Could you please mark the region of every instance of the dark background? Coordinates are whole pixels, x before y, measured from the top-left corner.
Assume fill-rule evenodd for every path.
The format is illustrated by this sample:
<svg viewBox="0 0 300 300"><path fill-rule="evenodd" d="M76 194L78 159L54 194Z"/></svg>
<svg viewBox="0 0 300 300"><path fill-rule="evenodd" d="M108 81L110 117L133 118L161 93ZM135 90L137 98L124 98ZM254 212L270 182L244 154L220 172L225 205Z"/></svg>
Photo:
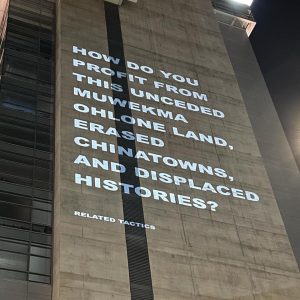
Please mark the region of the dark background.
<svg viewBox="0 0 300 300"><path fill-rule="evenodd" d="M278 114L293 152L297 161L298 167L300 170L300 1L276 0L254 0L251 9L257 24L250 38L251 42L267 84Z"/></svg>

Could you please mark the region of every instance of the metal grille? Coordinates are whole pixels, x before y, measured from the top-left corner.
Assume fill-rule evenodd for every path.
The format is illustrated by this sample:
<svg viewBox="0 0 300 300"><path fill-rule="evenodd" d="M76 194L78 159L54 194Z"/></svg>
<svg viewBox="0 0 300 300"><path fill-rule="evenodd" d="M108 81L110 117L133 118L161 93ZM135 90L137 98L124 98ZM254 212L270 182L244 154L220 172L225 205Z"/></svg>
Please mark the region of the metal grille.
<svg viewBox="0 0 300 300"><path fill-rule="evenodd" d="M131 300L150 300L154 299L150 266L146 233L144 228L126 226L125 229L129 274L131 295ZM121 28L118 6L109 3L105 3L105 8L107 31L109 51L111 56L120 58L121 62L119 66L111 65L111 69L118 69L119 71L126 72L126 69ZM140 223L145 223L142 199L136 195L122 194L124 219ZM137 158L129 160L120 155L119 162L125 165L128 172L121 174L121 182L130 184L136 187L140 186L139 179L134 174L134 168L138 166ZM124 93L119 93L113 92L115 97L130 100L127 79L112 77L112 82L123 85ZM130 108L122 108L115 105L114 112L117 119L122 115L132 116ZM136 152L135 142L118 138L118 145L131 148ZM118 131L126 130L134 133L133 126L134 125L116 122L116 127Z"/></svg>

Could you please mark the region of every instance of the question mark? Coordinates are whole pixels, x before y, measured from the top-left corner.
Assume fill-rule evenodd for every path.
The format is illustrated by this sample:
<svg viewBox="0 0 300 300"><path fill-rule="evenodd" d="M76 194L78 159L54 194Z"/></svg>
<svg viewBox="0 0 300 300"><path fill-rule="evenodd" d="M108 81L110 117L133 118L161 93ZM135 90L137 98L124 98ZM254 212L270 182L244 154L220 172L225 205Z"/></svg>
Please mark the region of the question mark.
<svg viewBox="0 0 300 300"><path fill-rule="evenodd" d="M211 211L216 211L216 208L219 206L216 202L212 201L208 201L207 204L211 205Z"/></svg>

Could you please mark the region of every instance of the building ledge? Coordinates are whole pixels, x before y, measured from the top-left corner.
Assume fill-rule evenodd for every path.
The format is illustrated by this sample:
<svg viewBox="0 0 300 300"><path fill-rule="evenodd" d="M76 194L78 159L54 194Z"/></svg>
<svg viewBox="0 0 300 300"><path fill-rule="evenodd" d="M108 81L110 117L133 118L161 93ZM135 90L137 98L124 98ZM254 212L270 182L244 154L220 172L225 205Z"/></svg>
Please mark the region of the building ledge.
<svg viewBox="0 0 300 300"><path fill-rule="evenodd" d="M245 30L248 36L250 36L256 24L255 20L248 6L224 0L212 0L213 7L218 20L221 23L241 29Z"/></svg>

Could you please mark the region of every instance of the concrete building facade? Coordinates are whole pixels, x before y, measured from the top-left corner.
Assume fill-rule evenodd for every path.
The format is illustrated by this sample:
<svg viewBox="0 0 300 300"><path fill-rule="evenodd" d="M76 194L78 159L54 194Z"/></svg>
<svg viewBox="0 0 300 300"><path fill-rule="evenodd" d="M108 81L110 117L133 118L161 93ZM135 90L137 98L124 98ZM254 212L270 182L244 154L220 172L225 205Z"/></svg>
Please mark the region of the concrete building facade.
<svg viewBox="0 0 300 300"><path fill-rule="evenodd" d="M24 161L24 151L31 149L32 178L30 184L6 177L1 181L1 190L8 196L1 201L7 215L1 215L1 252L6 254L1 270L1 299L78 300L115 299L149 300L222 299L260 300L271 299L300 299L299 254L296 225L299 219L297 201L297 170L247 38L254 21L237 17L234 23L226 23L227 16L219 5L230 4L225 1L193 0L153 0L123 1L121 6L101 0L26 1L29 13L22 17L24 1L10 0L2 68L1 89L1 110L4 124L11 124L3 133L3 158L8 161L13 148ZM40 19L27 29L36 32L36 57L26 56L28 42L15 46L21 35L15 24L31 17L35 12ZM14 85L23 87L25 78L35 85L31 111L24 103L26 94L21 88L17 95L10 90L10 82L21 77L23 81ZM18 55L35 63L33 75L12 67L8 56ZM33 144L25 144L12 135L12 126L28 131L29 122L34 127ZM28 217L19 225L8 223L23 215L21 207L29 208ZM25 194L19 185L28 186L27 205L12 196ZM42 127L47 132L49 141L46 148L40 133ZM11 253L23 259L23 269L16 270L20 265ZM33 240L39 227L44 240ZM48 176L41 177L38 168L48 169ZM15 157L10 159L7 169L14 168ZM23 109L17 108L16 99L21 99ZM54 24L56 33L55 51L48 51L54 48ZM47 186L38 179L47 177ZM22 245L24 250L16 250L15 245ZM8 205L14 205L19 211L12 210ZM13 124L19 117L23 123ZM19 235L11 236L14 229Z"/></svg>

